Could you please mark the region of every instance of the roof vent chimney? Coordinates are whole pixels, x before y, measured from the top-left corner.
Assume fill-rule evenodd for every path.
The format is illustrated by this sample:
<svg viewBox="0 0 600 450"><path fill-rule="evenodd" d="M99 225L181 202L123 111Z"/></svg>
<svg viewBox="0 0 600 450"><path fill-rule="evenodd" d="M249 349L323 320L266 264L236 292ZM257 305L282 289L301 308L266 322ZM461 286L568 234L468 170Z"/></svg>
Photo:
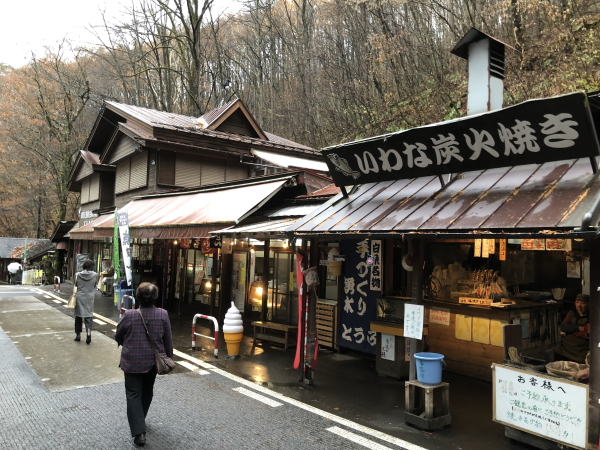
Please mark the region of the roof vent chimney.
<svg viewBox="0 0 600 450"><path fill-rule="evenodd" d="M505 47L513 48L473 28L455 45L451 52L456 55L468 61L468 86L467 115L473 115L503 108L503 97L505 69Z"/></svg>

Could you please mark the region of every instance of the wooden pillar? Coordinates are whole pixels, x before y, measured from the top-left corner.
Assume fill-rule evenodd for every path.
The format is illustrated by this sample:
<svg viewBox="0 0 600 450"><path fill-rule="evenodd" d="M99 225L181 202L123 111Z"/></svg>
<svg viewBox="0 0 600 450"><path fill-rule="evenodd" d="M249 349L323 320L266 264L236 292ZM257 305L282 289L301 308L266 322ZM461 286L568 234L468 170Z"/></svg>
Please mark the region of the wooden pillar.
<svg viewBox="0 0 600 450"><path fill-rule="evenodd" d="M300 338L300 363L299 367L301 373L299 381L302 382L305 380L305 363L304 354L305 350L304 348L306 341L306 306L307 286L303 276L302 286L298 286L302 294L300 298L301 304L299 321L300 333L299 340ZM308 264L307 241L305 237L302 240L301 254L305 257L300 265L301 271L305 270L309 267Z"/></svg>
<svg viewBox="0 0 600 450"><path fill-rule="evenodd" d="M212 272L211 285L211 295L209 315L214 317L216 298L216 292L218 277L218 273L220 262L219 254L221 250L217 249L213 256Z"/></svg>
<svg viewBox="0 0 600 450"><path fill-rule="evenodd" d="M265 239L264 244L263 271L263 291L262 300L261 317L261 321L267 321L268 304L268 300L269 290L268 288L270 275L269 273L270 251L270 239Z"/></svg>
<svg viewBox="0 0 600 450"><path fill-rule="evenodd" d="M223 320L227 310L229 309L231 302L231 278L233 263L233 254L225 254L221 253L221 266L220 289L220 295L218 313L218 320L221 321Z"/></svg>
<svg viewBox="0 0 600 450"><path fill-rule="evenodd" d="M312 334L314 329L315 339L318 340L316 336L317 332L316 323L316 295L312 294L310 295L306 292L306 299L310 301L306 313L309 319L309 326L307 331ZM319 257L318 250L318 246L315 239L312 238L309 252L310 257L305 266L307 270L312 265L318 264ZM307 365L305 365L304 376L304 383L311 386L314 384L315 375L314 370ZM316 347L314 350L315 354L319 351ZM303 284L306 288L306 283Z"/></svg>
<svg viewBox="0 0 600 450"><path fill-rule="evenodd" d="M383 262L383 290L382 295L387 296L392 295L393 291L394 269L394 239L384 239Z"/></svg>
<svg viewBox="0 0 600 450"><path fill-rule="evenodd" d="M422 303L424 256L424 244L422 240L413 240L413 261L412 284L412 304L422 304ZM410 345L410 359L409 380L416 380L416 363L413 355L419 351L422 345L422 341L412 338L409 339Z"/></svg>
<svg viewBox="0 0 600 450"><path fill-rule="evenodd" d="M180 315L182 314L182 305L185 297L185 293L187 270L187 249L182 249L182 256L183 260L182 267L178 270L180 270L180 277L179 294L177 314Z"/></svg>
<svg viewBox="0 0 600 450"><path fill-rule="evenodd" d="M589 306L590 332L590 356L589 360L590 364L589 391L589 414L588 431L589 441L595 448L599 440L600 412L599 408L600 392L600 293L598 290L600 287L600 239L591 239L590 246L590 302Z"/></svg>

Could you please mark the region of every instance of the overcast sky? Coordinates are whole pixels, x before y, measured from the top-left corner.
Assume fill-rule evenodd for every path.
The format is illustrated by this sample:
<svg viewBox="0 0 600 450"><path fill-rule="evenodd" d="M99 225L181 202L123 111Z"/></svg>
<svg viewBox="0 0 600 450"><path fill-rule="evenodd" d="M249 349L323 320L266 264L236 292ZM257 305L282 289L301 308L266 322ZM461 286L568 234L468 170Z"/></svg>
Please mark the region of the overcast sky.
<svg viewBox="0 0 600 450"><path fill-rule="evenodd" d="M95 41L89 30L91 25L100 25L102 21L102 10L106 11L106 17L110 19L118 17L123 9L123 5L131 5L131 0L15 0L1 2L0 11L0 62L8 64L14 67L19 67L25 64L30 60L32 51L38 56L43 55L45 45L54 47L66 37L76 44L89 45ZM230 13L235 2L231 0L217 0L220 4L226 4Z"/></svg>

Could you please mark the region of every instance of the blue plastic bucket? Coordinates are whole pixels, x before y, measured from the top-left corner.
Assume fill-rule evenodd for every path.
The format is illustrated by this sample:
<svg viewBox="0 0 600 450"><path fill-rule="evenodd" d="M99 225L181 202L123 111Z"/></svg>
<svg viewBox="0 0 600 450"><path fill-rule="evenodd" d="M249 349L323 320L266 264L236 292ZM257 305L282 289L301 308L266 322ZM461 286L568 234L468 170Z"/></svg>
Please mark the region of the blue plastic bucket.
<svg viewBox="0 0 600 450"><path fill-rule="evenodd" d="M442 382L442 365L445 366L444 355L436 353L424 352L416 353L414 355L416 363L417 380L423 384L436 385Z"/></svg>

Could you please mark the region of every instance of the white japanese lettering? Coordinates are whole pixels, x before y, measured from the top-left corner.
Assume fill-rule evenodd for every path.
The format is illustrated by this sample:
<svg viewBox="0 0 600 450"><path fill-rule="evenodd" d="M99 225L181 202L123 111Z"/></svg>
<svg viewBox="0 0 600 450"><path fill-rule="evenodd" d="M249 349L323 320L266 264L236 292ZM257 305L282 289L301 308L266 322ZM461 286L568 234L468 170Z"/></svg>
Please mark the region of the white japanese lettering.
<svg viewBox="0 0 600 450"><path fill-rule="evenodd" d="M437 165L444 164L448 164L453 157L462 162L464 159L460 154L458 147L457 148L458 143L455 139L455 137L451 132L446 137L440 134L438 135L439 139L431 138L436 155L436 161Z"/></svg>
<svg viewBox="0 0 600 450"><path fill-rule="evenodd" d="M355 155L360 171L365 174L369 174L367 173L372 172L379 173L379 168L377 162L374 156L370 152L366 151L363 154L363 161L359 156L355 154Z"/></svg>
<svg viewBox="0 0 600 450"><path fill-rule="evenodd" d="M469 159L473 160L477 160L480 155L482 150L484 150L494 157L499 158L499 153L492 147L496 144L492 136L488 131L484 131L480 132L472 128L470 128L474 138L472 143L470 136L466 134L464 134L465 139L468 146L473 152Z"/></svg>
<svg viewBox="0 0 600 450"><path fill-rule="evenodd" d="M549 114L544 115L547 121L539 124L542 128L541 132L547 136L544 139L544 143L548 146L554 148L567 148L572 146L576 143L573 141L579 137L579 133L571 127L579 125L575 120L565 120L572 118L572 115L567 113L562 113L557 115Z"/></svg>
<svg viewBox="0 0 600 450"><path fill-rule="evenodd" d="M391 149L386 151L380 148L378 148L380 155L379 159L382 163L382 170L385 171L390 172L394 170L398 170L402 169L403 164L401 156L395 149ZM396 161L393 167L390 163L389 159L392 154Z"/></svg>

